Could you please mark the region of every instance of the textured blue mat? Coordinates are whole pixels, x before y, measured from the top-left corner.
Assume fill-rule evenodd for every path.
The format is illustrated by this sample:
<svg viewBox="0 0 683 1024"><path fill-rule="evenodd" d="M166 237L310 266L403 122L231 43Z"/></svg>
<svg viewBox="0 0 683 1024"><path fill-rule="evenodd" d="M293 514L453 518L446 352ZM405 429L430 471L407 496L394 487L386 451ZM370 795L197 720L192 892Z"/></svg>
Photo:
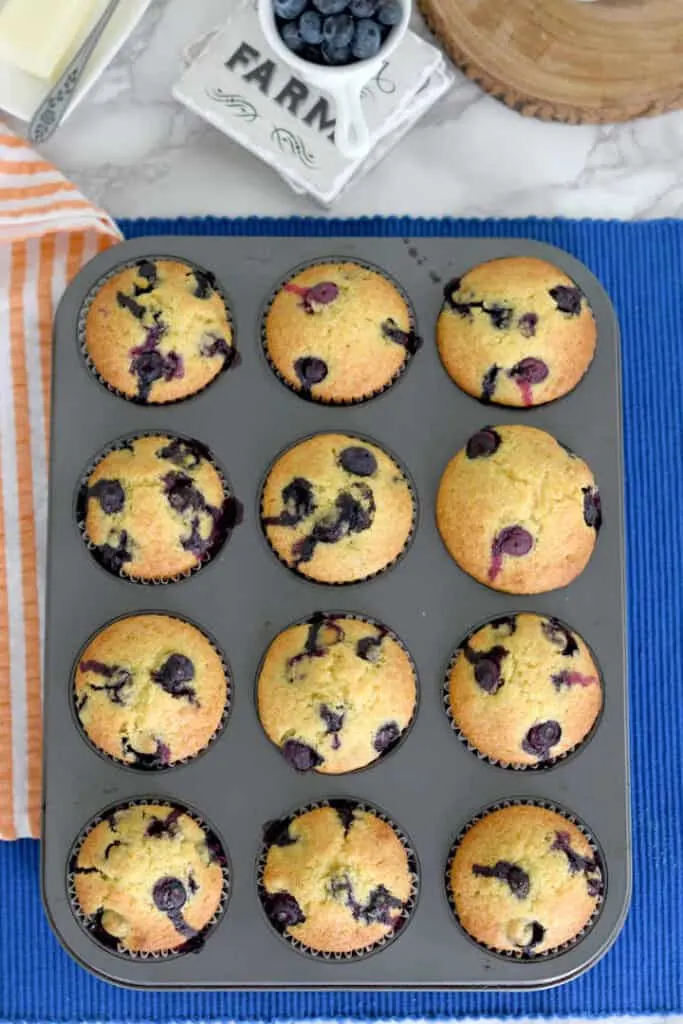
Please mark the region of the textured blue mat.
<svg viewBox="0 0 683 1024"><path fill-rule="evenodd" d="M634 833L634 889L631 913L618 943L590 973L559 989L529 994L464 993L149 994L118 990L90 977L61 951L42 915L39 892L37 842L0 844L0 1021L177 1021L303 1019L320 1017L366 1019L420 1017L592 1015L683 1012L683 788L680 777L683 760L683 586L683 221L633 224L549 221L414 221L407 219L344 221L294 220L191 220L122 222L128 237L146 234L202 234L506 236L532 237L569 249L598 275L615 302L623 330L627 502Z"/></svg>

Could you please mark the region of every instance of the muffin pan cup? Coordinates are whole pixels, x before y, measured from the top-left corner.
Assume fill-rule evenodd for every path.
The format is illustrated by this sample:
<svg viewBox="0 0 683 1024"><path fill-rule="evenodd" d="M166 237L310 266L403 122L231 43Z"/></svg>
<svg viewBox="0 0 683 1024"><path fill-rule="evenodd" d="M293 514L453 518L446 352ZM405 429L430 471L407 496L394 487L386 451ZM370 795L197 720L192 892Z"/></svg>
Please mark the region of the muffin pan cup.
<svg viewBox="0 0 683 1024"><path fill-rule="evenodd" d="M198 758L203 756L222 735L228 722L231 710L233 684L231 670L225 655L211 636L195 622L186 616L176 615L172 617L199 630L220 659L226 683L226 697L219 723L205 745L187 757L173 761L162 767L149 768L122 760L97 745L88 735L85 726L80 722L76 699L75 682L78 666L87 649L100 633L117 622L134 617L124 614L109 622L105 623L89 637L76 657L69 682L71 707L75 727L92 750L104 759L131 771L144 774L172 771L191 763ZM151 610L146 612L136 613L146 615L158 615L168 617L168 613Z"/></svg>
<svg viewBox="0 0 683 1024"><path fill-rule="evenodd" d="M53 384L45 690L43 887L46 910L58 937L77 960L108 981L149 989L381 989L535 988L567 981L594 963L613 943L625 916L631 890L625 636L621 397L618 327L609 299L591 273L572 256L543 244L520 240L469 239L195 238L141 238L98 255L71 284L56 314ZM419 710L408 735L395 751L352 777L295 773L263 733L253 703L254 676L271 638L293 621L340 606L339 588L309 582L284 568L269 548L259 524L260 486L276 454L301 438L323 430L365 435L395 452L415 483L420 513L411 547L389 571L343 590L343 610L391 624L415 659L421 685ZM471 434L486 424L524 423L548 430L590 463L602 492L604 523L588 569L566 589L523 599L491 591L463 574L444 549L433 518L437 489L444 467ZM216 826L231 861L231 897L225 916L199 953L160 961L126 959L104 949L85 932L72 912L66 882L70 851L85 822L112 804L142 797L175 801L191 806ZM376 805L406 830L420 863L420 900L400 938L368 957L340 962L297 954L269 925L260 906L256 876L264 824L308 804L341 796ZM85 640L108 621L143 610L189 617L217 641L232 669L232 708L224 733L201 757L168 773L134 773L97 755L75 730L69 689L73 663ZM603 907L591 930L561 955L521 962L483 950L462 932L451 911L442 879L457 830L485 806L520 797L559 804L595 830L609 879ZM550 771L514 772L473 757L453 731L442 706L444 671L457 643L476 623L514 610L555 616L574 627L598 657L606 690L603 713L592 739ZM441 366L433 336L445 282L478 262L511 254L530 254L556 262L584 289L598 322L596 359L576 391L557 402L527 410L483 406L456 388ZM128 433L174 432L207 444L244 508L244 520L206 568L175 585L135 587L101 569L87 550L74 517L74 494L92 455ZM119 399L97 381L82 359L77 335L80 309L94 283L117 266L143 256L183 258L213 271L231 299L242 361L199 396L169 407L144 407ZM275 288L300 263L335 258L369 260L400 282L410 297L425 344L390 390L372 400L345 408L305 402L277 380L264 355L260 339L262 309Z"/></svg>

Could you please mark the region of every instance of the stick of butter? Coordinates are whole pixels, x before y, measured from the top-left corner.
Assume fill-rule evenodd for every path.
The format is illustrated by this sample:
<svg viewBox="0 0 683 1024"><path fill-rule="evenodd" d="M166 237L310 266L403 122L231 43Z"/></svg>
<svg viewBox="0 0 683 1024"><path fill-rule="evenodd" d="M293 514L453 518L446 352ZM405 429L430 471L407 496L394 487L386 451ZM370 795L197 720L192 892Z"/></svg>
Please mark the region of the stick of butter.
<svg viewBox="0 0 683 1024"><path fill-rule="evenodd" d="M100 5L99 0L6 0L5 6L0 11L0 58L41 79L50 80L56 77L77 45L81 42L92 22L95 11Z"/></svg>

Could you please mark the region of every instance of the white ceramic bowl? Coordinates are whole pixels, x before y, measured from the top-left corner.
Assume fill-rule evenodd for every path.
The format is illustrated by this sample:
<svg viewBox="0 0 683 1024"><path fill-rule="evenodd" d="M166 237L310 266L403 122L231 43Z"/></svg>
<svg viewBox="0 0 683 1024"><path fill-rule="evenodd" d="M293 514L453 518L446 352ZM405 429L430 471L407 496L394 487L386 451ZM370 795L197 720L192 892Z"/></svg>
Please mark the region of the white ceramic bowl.
<svg viewBox="0 0 683 1024"><path fill-rule="evenodd" d="M368 127L362 110L360 93L364 85L379 72L384 62L397 47L407 31L412 11L412 0L402 0L403 16L399 24L393 28L377 55L372 58L342 67L331 67L314 64L299 57L287 48L278 31L274 13L272 0L258 0L258 11L260 24L265 37L275 54L285 63L295 70L300 78L324 91L334 100L336 109L335 142L341 153L348 158L356 159L363 156L368 151L370 143Z"/></svg>

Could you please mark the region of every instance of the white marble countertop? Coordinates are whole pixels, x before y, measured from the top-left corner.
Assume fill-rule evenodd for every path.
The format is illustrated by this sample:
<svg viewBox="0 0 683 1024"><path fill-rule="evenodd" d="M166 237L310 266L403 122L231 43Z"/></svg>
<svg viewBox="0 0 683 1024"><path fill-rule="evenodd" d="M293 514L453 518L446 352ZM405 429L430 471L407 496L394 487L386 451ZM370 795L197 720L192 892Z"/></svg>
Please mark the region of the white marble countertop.
<svg viewBox="0 0 683 1024"><path fill-rule="evenodd" d="M454 87L368 176L354 187L331 211L334 215L401 214L432 216L552 216L635 219L683 215L683 112L617 126L569 126L526 119L488 97L459 73ZM308 199L294 195L275 173L179 104L169 93L183 66L183 50L192 40L223 20L233 0L154 0L141 25L86 99L43 151L92 198L116 216L232 215L322 215L325 211Z"/></svg>

